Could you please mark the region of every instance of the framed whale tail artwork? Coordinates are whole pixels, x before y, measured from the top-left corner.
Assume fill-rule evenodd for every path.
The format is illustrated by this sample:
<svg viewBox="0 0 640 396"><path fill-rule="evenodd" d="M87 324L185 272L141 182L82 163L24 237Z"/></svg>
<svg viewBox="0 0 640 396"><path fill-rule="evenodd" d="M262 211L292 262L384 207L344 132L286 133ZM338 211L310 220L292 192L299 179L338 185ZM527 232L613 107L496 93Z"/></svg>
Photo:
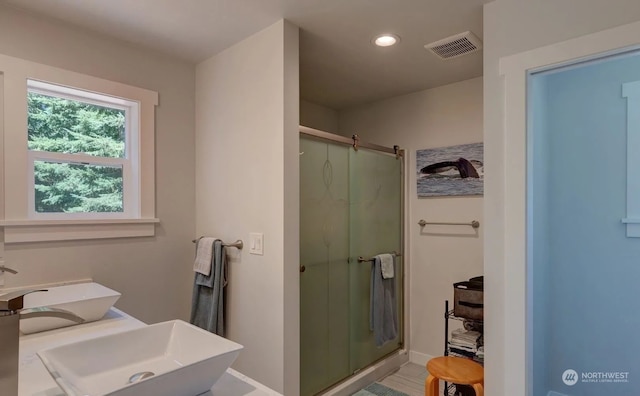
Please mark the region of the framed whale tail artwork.
<svg viewBox="0 0 640 396"><path fill-rule="evenodd" d="M463 145L417 150L416 160L417 164L417 191L418 197L483 195L484 164L483 155L483 143L472 143Z"/></svg>

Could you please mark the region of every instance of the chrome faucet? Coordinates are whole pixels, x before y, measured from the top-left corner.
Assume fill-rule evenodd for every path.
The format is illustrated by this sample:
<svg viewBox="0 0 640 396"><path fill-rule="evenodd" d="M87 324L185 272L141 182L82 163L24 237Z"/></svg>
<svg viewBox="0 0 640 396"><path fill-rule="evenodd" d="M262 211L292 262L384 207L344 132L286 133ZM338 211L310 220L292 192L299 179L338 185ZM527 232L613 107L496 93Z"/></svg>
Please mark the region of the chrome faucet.
<svg viewBox="0 0 640 396"><path fill-rule="evenodd" d="M48 290L22 290L0 295L0 387L3 395L12 396L18 396L19 345L19 320L22 319L38 317L54 317L71 320L77 323L81 323L85 320L69 311L54 308L42 307L23 309L23 299L25 295L34 292L45 292Z"/></svg>
<svg viewBox="0 0 640 396"><path fill-rule="evenodd" d="M0 265L0 272L8 272L12 274L16 274L19 272L15 270L4 266L2 265Z"/></svg>

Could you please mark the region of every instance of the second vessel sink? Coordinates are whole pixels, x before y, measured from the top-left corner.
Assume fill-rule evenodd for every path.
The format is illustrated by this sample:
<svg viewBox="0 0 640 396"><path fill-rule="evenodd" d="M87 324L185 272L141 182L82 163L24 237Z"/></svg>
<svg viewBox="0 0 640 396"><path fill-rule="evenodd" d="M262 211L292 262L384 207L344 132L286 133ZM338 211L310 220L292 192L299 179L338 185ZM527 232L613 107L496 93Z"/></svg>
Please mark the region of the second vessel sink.
<svg viewBox="0 0 640 396"><path fill-rule="evenodd" d="M92 282L52 287L46 289L49 291L27 294L24 298L24 309L43 307L56 308L69 311L82 318L85 323L100 320L119 298L121 294L98 283ZM78 324L66 319L42 317L25 319L20 321L20 329L24 334L28 334Z"/></svg>
<svg viewBox="0 0 640 396"><path fill-rule="evenodd" d="M99 395L122 396L150 395L159 396L194 396L208 391L239 355L243 346L179 320L175 320L115 334L74 343L38 352L38 355L51 375L62 389L70 396L95 396Z"/></svg>

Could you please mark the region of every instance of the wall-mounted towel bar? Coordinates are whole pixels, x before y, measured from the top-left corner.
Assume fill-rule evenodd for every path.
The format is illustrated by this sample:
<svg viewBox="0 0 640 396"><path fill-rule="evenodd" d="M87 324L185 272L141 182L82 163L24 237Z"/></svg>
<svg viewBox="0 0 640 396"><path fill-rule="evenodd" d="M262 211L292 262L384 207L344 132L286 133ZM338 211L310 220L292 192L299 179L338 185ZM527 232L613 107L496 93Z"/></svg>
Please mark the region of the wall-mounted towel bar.
<svg viewBox="0 0 640 396"><path fill-rule="evenodd" d="M480 224L479 221L475 220L466 223L464 222L428 222L424 220L421 219L418 223L420 227L423 227L427 225L465 225L473 227L475 229L479 228Z"/></svg>
<svg viewBox="0 0 640 396"><path fill-rule="evenodd" d="M241 250L243 249L243 241L239 239L232 243L229 243L223 242L223 246L226 247L233 247L237 248ZM199 239L195 239L191 241L195 244L198 240Z"/></svg>
<svg viewBox="0 0 640 396"><path fill-rule="evenodd" d="M373 262L374 260L374 258L368 258L366 259L361 256L356 260L360 263L365 262ZM397 252L394 251L391 253L398 257L402 257L402 255L397 253Z"/></svg>

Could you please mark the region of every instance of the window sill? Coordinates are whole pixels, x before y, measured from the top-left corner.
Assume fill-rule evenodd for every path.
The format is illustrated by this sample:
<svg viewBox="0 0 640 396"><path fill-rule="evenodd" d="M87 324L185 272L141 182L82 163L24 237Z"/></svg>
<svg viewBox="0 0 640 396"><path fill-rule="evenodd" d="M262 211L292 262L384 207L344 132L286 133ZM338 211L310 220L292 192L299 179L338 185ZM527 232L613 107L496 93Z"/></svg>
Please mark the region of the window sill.
<svg viewBox="0 0 640 396"><path fill-rule="evenodd" d="M88 220L0 220L0 227L4 227L4 243L14 243L57 241L136 237L155 236L155 224L161 221L156 218L146 218L144 219L110 219Z"/></svg>

